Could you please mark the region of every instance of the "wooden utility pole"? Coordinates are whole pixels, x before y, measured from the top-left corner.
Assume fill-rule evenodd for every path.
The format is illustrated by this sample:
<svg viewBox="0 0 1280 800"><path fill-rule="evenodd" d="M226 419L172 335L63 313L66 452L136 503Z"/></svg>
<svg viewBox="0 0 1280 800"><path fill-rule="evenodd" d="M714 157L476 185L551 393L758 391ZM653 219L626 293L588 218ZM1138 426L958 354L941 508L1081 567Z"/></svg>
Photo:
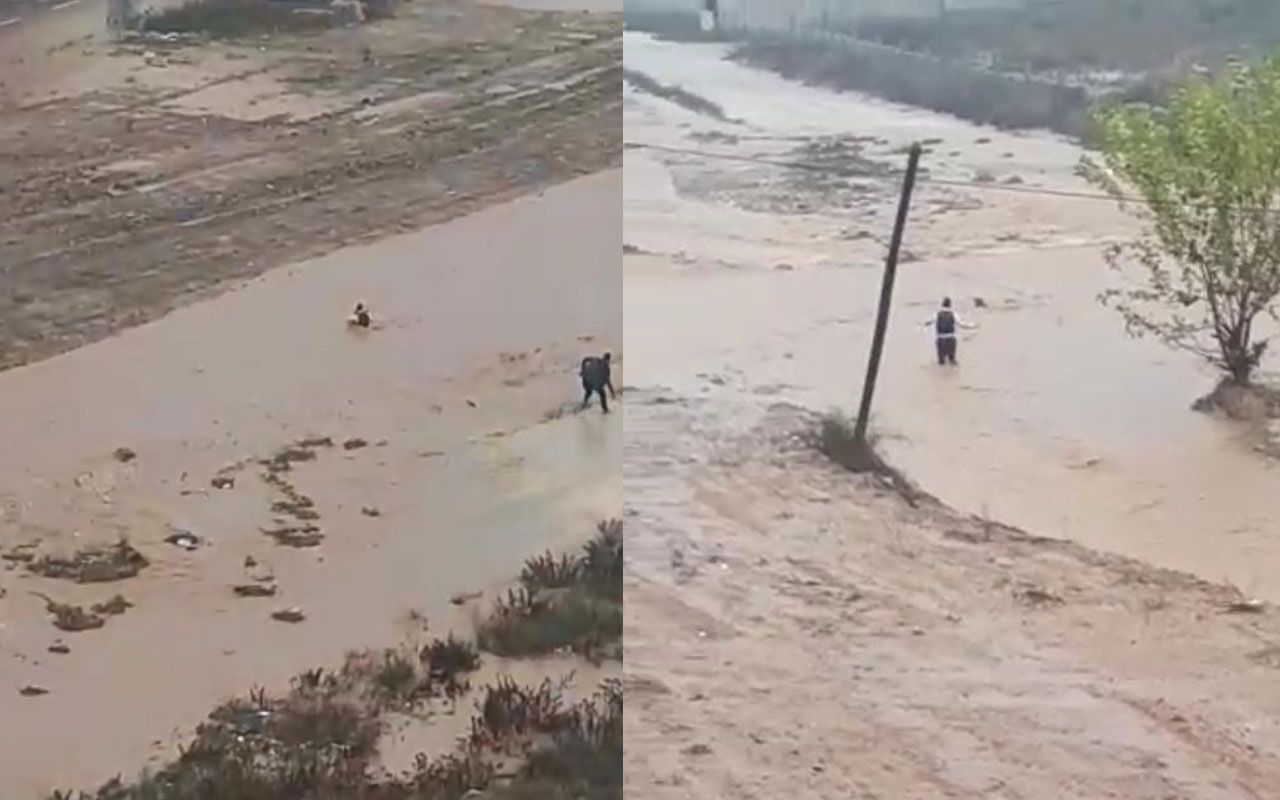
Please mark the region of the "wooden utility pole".
<svg viewBox="0 0 1280 800"><path fill-rule="evenodd" d="M858 443L865 444L873 396L881 359L891 306L892 294L899 254L922 150L921 145L917 143L910 148L907 167L902 186L901 196L884 271L879 306L859 412L855 422L855 438Z"/></svg>

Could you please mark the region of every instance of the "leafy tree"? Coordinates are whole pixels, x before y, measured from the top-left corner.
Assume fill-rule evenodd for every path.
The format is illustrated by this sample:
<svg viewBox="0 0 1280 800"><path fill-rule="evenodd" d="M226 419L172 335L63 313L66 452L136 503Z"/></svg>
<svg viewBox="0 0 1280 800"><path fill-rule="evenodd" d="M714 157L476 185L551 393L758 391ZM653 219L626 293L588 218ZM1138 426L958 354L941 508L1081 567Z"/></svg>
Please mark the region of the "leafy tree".
<svg viewBox="0 0 1280 800"><path fill-rule="evenodd" d="M1252 63L1234 62L1218 77L1196 76L1174 89L1165 108L1133 103L1103 108L1095 115L1102 159L1083 158L1080 171L1090 182L1110 192L1146 223L1140 239L1108 249L1108 259L1115 268L1136 262L1144 271L1145 284L1109 290L1100 298L1123 314L1131 334L1154 334L1167 343L1197 353L1224 371L1232 383L1247 385L1268 344L1255 330L1255 321L1264 313L1276 318L1275 302L1280 290L1280 59L1271 58ZM1135 190L1141 203L1129 203Z"/></svg>

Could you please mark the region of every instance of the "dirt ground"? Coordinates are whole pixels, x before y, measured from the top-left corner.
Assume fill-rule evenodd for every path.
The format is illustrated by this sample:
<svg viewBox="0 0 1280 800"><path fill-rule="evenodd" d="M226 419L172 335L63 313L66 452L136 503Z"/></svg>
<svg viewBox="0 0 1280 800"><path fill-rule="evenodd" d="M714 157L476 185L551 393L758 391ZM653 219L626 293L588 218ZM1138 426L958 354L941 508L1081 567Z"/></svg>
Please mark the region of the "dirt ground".
<svg viewBox="0 0 1280 800"><path fill-rule="evenodd" d="M16 82L0 105L0 256L0 368L24 364L104 337L280 264L454 217L494 202L617 164L620 151L621 22L618 14L519 10L450 0L406 4L395 19L317 36L280 36L236 44L77 41L43 54L42 78Z"/></svg>
<svg viewBox="0 0 1280 800"><path fill-rule="evenodd" d="M624 435L624 488L629 552L625 639L628 794L657 798L1279 798L1280 695L1275 690L1279 548L1274 467L1237 428L1189 409L1215 378L1192 359L1126 336L1120 319L1096 302L1097 292L1124 276L1105 267L1102 248L1135 230L1111 204L1073 195L1088 189L1072 172L1081 151L1058 136L995 130L849 93L802 86L723 60L720 45L666 43L627 33L625 66L701 100L629 87L624 93L627 141L625 168L624 314L629 386ZM905 145L914 140L926 143L923 174L909 220L873 417L883 453L941 502L912 507L884 488L839 471L796 442L818 411L856 407ZM945 294L976 329L962 332L959 368L939 369L926 325ZM833 172L792 171L750 159L824 164Z"/></svg>
<svg viewBox="0 0 1280 800"><path fill-rule="evenodd" d="M1280 622L1274 612L1232 614L1237 592L1061 541L1042 539L952 512L931 502L916 510L882 487L840 471L795 441L812 417L789 406L778 406L748 433L708 433L705 400L682 401L652 390L629 398L624 460L630 572L626 589L627 793L648 798L1103 798L1134 800L1280 797L1280 696L1274 688L1280 661Z"/></svg>

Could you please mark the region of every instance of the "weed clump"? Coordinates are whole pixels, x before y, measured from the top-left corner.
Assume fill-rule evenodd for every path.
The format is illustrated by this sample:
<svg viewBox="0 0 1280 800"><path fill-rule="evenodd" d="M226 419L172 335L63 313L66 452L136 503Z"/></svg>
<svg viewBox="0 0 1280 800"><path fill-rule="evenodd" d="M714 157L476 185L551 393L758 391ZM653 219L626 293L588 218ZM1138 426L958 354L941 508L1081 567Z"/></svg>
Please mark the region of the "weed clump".
<svg viewBox="0 0 1280 800"><path fill-rule="evenodd" d="M514 657L546 654L569 650L593 659L620 656L619 642L622 630L622 576L623 550L621 521L600 522L597 534L583 549L583 555L565 556L558 560L549 554L532 559L526 563L519 588L510 589L504 597L498 599L490 616L479 624L477 638L482 649L500 656Z"/></svg>
<svg viewBox="0 0 1280 800"><path fill-rule="evenodd" d="M384 661L373 662L363 655L351 658L339 671L311 670L295 678L285 697L270 697L262 688L215 708L177 759L128 783L117 777L91 793L54 792L47 800L292 800L299 798L365 798L375 800L456 800L475 790L491 798L518 798L622 800L622 687L619 681L607 681L594 697L570 705L562 699L562 687L548 680L532 688L504 679L486 688L476 703L469 731L454 751L434 758L420 753L408 774L389 775L378 768L377 759L385 707L370 699L370 682L385 680ZM407 662L393 668L407 684Z"/></svg>
<svg viewBox="0 0 1280 800"><path fill-rule="evenodd" d="M855 423L839 411L832 411L822 416L815 428L807 433L808 444L840 467L855 473L867 474L878 480L912 506L916 507L925 495L900 472L881 457L876 448L878 437L871 433L864 439L857 438Z"/></svg>
<svg viewBox="0 0 1280 800"><path fill-rule="evenodd" d="M70 556L47 555L29 562L28 570L43 577L71 580L77 583L109 582L135 577L150 561L124 539L113 545L83 548Z"/></svg>
<svg viewBox="0 0 1280 800"><path fill-rule="evenodd" d="M854 472L880 472L887 467L875 450L876 438L873 434L860 441L855 433L856 429L856 422L837 411L831 411L820 418L816 431L811 434L811 445L837 465Z"/></svg>

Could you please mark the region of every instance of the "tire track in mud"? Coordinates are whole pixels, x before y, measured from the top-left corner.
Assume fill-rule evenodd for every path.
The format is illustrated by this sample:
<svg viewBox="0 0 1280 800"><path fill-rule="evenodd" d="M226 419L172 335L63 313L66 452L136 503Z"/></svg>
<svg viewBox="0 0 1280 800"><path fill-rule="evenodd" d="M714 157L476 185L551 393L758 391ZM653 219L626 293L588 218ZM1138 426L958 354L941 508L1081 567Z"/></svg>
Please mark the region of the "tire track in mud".
<svg viewBox="0 0 1280 800"><path fill-rule="evenodd" d="M278 263L322 254L337 247L433 223L563 180L618 165L621 152L621 25L597 20L576 27L543 22L543 39L510 50L482 48L481 64L467 62L465 47L431 62L415 54L390 57L371 83L378 102L364 102L358 91L346 108L294 124L271 118L258 122L188 116L157 106L176 92L147 100L115 96L72 100L27 110L0 122L0 146L15 154L0 167L0 370L46 357L156 317L233 281L251 277ZM396 112L394 101L432 93L443 99L428 112ZM43 127L67 132L66 141L38 141L28 134ZM137 173L115 167L137 161Z"/></svg>

